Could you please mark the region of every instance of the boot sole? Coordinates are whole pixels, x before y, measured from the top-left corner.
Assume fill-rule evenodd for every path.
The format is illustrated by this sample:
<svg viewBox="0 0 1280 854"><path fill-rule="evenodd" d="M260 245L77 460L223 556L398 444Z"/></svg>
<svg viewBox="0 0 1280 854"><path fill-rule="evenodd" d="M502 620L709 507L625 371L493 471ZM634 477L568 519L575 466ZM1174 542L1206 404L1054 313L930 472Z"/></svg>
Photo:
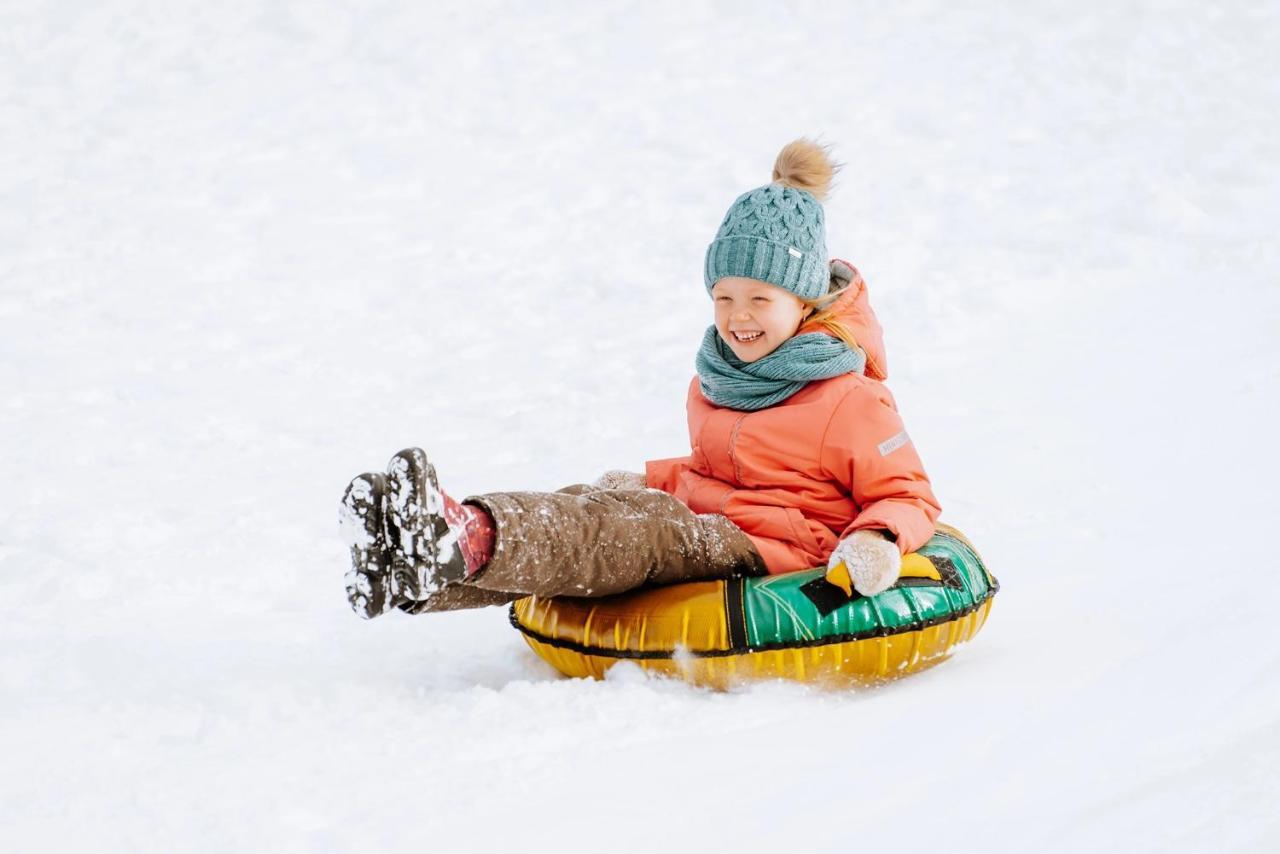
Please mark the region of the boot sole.
<svg viewBox="0 0 1280 854"><path fill-rule="evenodd" d="M339 523L350 551L351 568L346 574L345 579L348 602L358 616L368 620L391 609L389 573L391 563L383 529L383 515L381 509L385 492L385 476L377 473L364 473L352 479L345 491L340 505Z"/></svg>
<svg viewBox="0 0 1280 854"><path fill-rule="evenodd" d="M444 516L444 502L434 467L421 448L408 448L394 455L388 465L390 488L388 504L389 526L398 530L398 541L394 547L398 557L415 570L412 574L418 590L411 598L424 602L448 584L461 580L465 575L465 564L456 543L459 533L451 530Z"/></svg>

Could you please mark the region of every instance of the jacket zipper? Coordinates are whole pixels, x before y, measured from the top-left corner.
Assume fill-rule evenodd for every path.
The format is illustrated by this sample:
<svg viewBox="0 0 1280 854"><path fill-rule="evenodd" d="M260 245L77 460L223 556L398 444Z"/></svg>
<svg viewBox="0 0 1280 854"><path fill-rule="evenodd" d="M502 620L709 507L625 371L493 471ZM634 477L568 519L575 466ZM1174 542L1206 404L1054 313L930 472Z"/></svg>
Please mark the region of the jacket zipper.
<svg viewBox="0 0 1280 854"><path fill-rule="evenodd" d="M740 416L735 424L730 436L727 449L730 460L733 466L734 487L742 487L740 467L734 451L737 437L743 422L749 413L745 413ZM718 512L722 515L728 515L725 511L725 505L735 490L731 489L724 493L719 503Z"/></svg>
<svg viewBox="0 0 1280 854"><path fill-rule="evenodd" d="M743 414L737 421L733 429L729 440L728 453L734 468L735 484L740 487L743 486L740 465L735 453L736 440L747 414Z"/></svg>

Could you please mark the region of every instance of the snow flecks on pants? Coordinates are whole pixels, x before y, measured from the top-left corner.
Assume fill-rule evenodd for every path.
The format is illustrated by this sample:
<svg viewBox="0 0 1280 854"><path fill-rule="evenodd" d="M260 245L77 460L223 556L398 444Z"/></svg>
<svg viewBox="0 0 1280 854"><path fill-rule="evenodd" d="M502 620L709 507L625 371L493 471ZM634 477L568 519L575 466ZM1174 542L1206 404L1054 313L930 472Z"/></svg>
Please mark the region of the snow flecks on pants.
<svg viewBox="0 0 1280 854"><path fill-rule="evenodd" d="M552 493L522 492L496 493L466 499L485 508L494 518L497 535L492 559L467 583L491 590L536 595L603 596L622 592L650 583L662 584L754 574L761 561L749 538L724 516L694 513L683 503L661 490L597 490L581 484Z"/></svg>

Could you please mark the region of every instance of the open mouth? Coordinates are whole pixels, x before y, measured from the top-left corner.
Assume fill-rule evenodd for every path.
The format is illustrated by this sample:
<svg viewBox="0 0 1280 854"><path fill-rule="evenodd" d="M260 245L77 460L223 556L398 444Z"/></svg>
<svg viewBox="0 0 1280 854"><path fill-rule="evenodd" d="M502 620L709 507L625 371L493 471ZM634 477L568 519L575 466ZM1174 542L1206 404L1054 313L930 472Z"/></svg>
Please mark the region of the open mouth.
<svg viewBox="0 0 1280 854"><path fill-rule="evenodd" d="M741 333L736 331L731 333L738 343L751 343L763 337L764 332L760 331L748 333Z"/></svg>

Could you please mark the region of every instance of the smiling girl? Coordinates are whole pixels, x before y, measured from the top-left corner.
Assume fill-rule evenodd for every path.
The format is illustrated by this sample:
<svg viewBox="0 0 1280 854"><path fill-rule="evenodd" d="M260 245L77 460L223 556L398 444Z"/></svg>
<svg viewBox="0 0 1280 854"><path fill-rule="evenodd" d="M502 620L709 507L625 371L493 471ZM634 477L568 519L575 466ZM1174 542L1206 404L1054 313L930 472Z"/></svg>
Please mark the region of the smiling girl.
<svg viewBox="0 0 1280 854"><path fill-rule="evenodd" d="M844 563L857 592L871 596L896 582L902 554L916 549L931 537L940 508L889 391L881 328L871 309L865 284L853 265L827 256L823 203L836 168L823 148L803 138L785 146L775 161L772 182L744 193L731 205L706 253L703 280L714 305L714 323L703 336L688 391L689 455L646 462L644 474L617 470L552 493L507 492L470 496L460 503L441 489L436 473L422 449L409 448L393 456L385 473L365 473L352 480L343 496L341 517L352 555L346 593L355 612L366 619L396 608L413 613L498 604L524 596L604 596L650 584L780 573Z"/></svg>

